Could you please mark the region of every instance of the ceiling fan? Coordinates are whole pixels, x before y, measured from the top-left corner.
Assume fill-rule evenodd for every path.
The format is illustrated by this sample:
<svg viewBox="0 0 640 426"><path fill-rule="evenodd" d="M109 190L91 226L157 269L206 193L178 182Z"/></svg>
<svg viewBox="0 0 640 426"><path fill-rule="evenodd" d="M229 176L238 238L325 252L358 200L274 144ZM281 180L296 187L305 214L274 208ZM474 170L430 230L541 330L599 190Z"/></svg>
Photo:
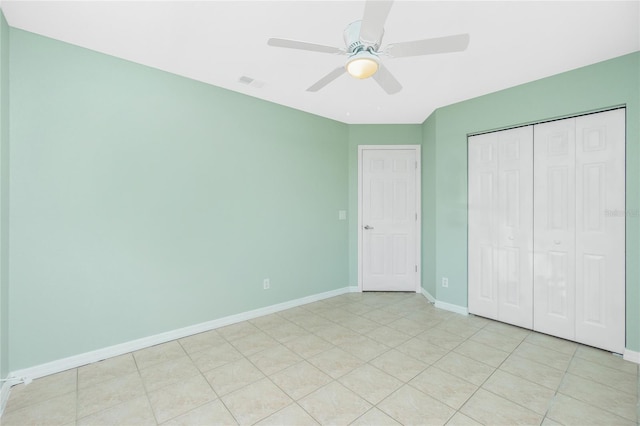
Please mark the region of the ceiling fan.
<svg viewBox="0 0 640 426"><path fill-rule="evenodd" d="M395 94L403 88L397 80L381 62L380 56L387 56L393 58L416 56L462 51L467 48L469 41L469 34L462 34L391 44L380 50L382 40L384 33L384 25L392 5L393 0L368 0L365 4L363 19L352 23L344 30L345 49L294 40L275 38L270 38L267 44L271 46L342 55L348 56L345 66L336 68L306 90L315 93L345 73L349 73L353 77L361 79L372 77L382 88L387 94Z"/></svg>

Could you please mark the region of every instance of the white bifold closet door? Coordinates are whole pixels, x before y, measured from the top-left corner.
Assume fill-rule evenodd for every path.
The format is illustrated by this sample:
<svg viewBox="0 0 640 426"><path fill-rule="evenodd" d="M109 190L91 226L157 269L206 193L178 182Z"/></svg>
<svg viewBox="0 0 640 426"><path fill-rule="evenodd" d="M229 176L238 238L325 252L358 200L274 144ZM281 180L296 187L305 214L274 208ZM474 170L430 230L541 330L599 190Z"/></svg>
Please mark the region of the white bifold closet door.
<svg viewBox="0 0 640 426"><path fill-rule="evenodd" d="M625 343L625 108L470 137L468 141L469 184L468 189L469 226L468 255L469 312L622 354Z"/></svg>
<svg viewBox="0 0 640 426"><path fill-rule="evenodd" d="M512 129L470 137L468 150L469 180L469 312L528 328L532 328L532 285L533 281L532 266L532 213L531 203L533 187L532 172L533 164L532 160L533 134L531 126Z"/></svg>
<svg viewBox="0 0 640 426"><path fill-rule="evenodd" d="M621 353L625 345L625 109L610 111L536 125L534 151L534 229L535 273L534 292L534 326L535 330Z"/></svg>

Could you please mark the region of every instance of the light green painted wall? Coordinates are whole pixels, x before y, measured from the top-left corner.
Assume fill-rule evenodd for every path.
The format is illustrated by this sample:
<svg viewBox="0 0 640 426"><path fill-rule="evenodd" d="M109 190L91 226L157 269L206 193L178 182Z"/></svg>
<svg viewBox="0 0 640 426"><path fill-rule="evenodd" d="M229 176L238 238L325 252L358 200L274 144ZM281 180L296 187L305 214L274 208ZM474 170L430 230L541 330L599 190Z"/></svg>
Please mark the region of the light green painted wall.
<svg viewBox="0 0 640 426"><path fill-rule="evenodd" d="M11 149L10 370L15 370L147 336L286 301L348 286L348 221L338 221L338 210L348 208L348 130L346 125L11 28ZM271 278L271 291L262 291L262 279Z"/></svg>
<svg viewBox="0 0 640 426"><path fill-rule="evenodd" d="M534 122L625 104L627 108L627 210L638 212L640 208L640 52L610 60L442 108L437 110L435 139L431 133L425 133L426 151L435 150L437 160L435 178L435 205L436 221L432 230L436 235L435 274L437 283L443 275L449 278L449 288L437 287L437 300L467 307L467 215L466 211L467 189L467 134ZM636 215L627 217L626 245L627 263L626 269L627 291L627 349L640 352L640 218Z"/></svg>
<svg viewBox="0 0 640 426"><path fill-rule="evenodd" d="M422 178L422 286L432 297L436 298L436 231L437 227L436 218L436 187L437 155L435 140L436 140L437 120L437 109L425 121L422 126L423 130L422 163L423 167Z"/></svg>
<svg viewBox="0 0 640 426"><path fill-rule="evenodd" d="M409 124L371 125L363 124L361 125L348 125L348 155L349 173L348 180L349 202L348 214L349 230L349 285L358 286L358 243L357 239L358 231L358 190L357 186L358 176L358 145L421 145L422 139L422 129L420 124Z"/></svg>
<svg viewBox="0 0 640 426"><path fill-rule="evenodd" d="M1 10L0 12L0 378L5 378L9 373L8 342L8 313L9 271L8 267L9 253L9 233L9 186L9 66L9 27Z"/></svg>

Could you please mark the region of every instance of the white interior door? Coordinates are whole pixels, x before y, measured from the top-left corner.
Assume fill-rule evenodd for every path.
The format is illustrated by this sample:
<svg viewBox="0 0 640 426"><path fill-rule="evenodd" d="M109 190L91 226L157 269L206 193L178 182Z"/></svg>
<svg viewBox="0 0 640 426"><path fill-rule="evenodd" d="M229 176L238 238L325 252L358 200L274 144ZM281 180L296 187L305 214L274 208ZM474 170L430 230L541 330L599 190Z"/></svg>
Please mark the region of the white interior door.
<svg viewBox="0 0 640 426"><path fill-rule="evenodd" d="M531 328L533 324L533 208L533 130L532 125L498 132L498 200L498 320L523 327Z"/></svg>
<svg viewBox="0 0 640 426"><path fill-rule="evenodd" d="M418 211L419 147L403 149L370 148L360 147L360 218L361 228L359 233L361 240L361 286L363 291L419 291L418 250Z"/></svg>
<svg viewBox="0 0 640 426"><path fill-rule="evenodd" d="M497 257L498 235L497 231L498 207L498 133L494 132L470 137L468 143L468 308L470 313L494 319L498 319L498 261Z"/></svg>
<svg viewBox="0 0 640 426"><path fill-rule="evenodd" d="M575 118L535 125L534 130L535 136L534 149L534 330L568 339L575 340Z"/></svg>
<svg viewBox="0 0 640 426"><path fill-rule="evenodd" d="M619 109L602 113L588 115L576 118L576 275L576 320L575 324L576 340L621 354L625 346L625 109Z"/></svg>

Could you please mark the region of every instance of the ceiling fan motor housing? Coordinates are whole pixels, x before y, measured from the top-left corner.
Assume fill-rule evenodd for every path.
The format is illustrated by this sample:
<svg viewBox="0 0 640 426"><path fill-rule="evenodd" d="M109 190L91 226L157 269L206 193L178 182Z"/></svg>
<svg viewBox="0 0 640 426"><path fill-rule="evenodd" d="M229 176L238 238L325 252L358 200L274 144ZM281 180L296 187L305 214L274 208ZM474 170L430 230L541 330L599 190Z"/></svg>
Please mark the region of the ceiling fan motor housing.
<svg viewBox="0 0 640 426"><path fill-rule="evenodd" d="M347 26L343 33L344 40L349 54L356 54L361 51L367 50L373 53L377 52L380 46L383 34L373 43L369 41L364 41L360 39L361 20L353 22Z"/></svg>

